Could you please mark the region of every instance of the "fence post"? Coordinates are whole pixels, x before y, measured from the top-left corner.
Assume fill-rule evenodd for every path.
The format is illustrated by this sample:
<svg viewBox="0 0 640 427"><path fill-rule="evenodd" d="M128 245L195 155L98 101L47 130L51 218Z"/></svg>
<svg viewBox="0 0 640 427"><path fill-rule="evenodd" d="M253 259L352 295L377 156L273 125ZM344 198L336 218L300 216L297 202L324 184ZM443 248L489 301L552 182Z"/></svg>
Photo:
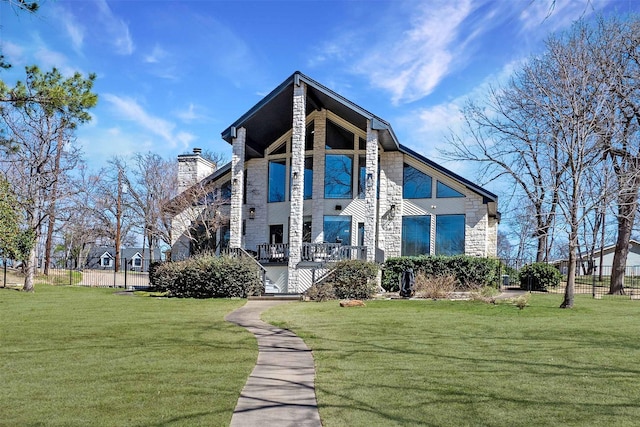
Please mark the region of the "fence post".
<svg viewBox="0 0 640 427"><path fill-rule="evenodd" d="M592 296L595 300L596 296L596 277L592 269Z"/></svg>
<svg viewBox="0 0 640 427"><path fill-rule="evenodd" d="M69 270L69 285L71 286L73 285L72 281L73 275L72 276L73 271L72 268L72 264L67 260L65 260L65 265Z"/></svg>
<svg viewBox="0 0 640 427"><path fill-rule="evenodd" d="M3 259L3 270L4 272L3 277L3 288L7 287L6 286L7 278L7 260L5 256Z"/></svg>
<svg viewBox="0 0 640 427"><path fill-rule="evenodd" d="M126 291L127 287L127 269L128 271L127 264L127 260L128 259L124 258L124 288Z"/></svg>

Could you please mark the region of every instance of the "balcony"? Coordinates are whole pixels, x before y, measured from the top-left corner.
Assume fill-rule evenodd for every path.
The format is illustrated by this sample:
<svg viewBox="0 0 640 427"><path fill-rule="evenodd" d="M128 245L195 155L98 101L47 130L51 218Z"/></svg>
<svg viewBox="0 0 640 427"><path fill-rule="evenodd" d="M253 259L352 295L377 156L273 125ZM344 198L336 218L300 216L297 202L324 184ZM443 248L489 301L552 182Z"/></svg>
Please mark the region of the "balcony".
<svg viewBox="0 0 640 427"><path fill-rule="evenodd" d="M301 261L326 263L352 259L366 260L367 250L366 246L353 246L343 245L339 243L302 243ZM257 260L261 263L284 263L288 262L289 256L289 244L281 243L275 244L262 244L257 246Z"/></svg>

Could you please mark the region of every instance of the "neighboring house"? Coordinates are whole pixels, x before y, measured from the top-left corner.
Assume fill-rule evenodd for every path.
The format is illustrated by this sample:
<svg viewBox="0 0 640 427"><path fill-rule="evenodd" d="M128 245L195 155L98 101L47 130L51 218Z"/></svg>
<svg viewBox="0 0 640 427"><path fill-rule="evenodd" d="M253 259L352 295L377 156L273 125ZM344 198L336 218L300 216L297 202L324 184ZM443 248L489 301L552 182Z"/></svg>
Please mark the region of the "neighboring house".
<svg viewBox="0 0 640 427"><path fill-rule="evenodd" d="M114 247L107 247L93 246L90 250L86 260L84 268L89 269L94 269L113 270L115 267L115 261L116 255ZM121 248L120 253L121 263L126 263L127 270L144 271L148 271L149 266L150 254L149 249L135 248ZM161 261L161 253L159 249L154 249L154 261Z"/></svg>
<svg viewBox="0 0 640 427"><path fill-rule="evenodd" d="M593 261L589 260L589 254L583 254L577 257L581 259L577 262L579 266L577 274L590 274L598 271L599 266L602 265L603 275L610 275L615 251L615 244L602 248L597 248L593 254ZM636 276L640 275L640 242L633 240L629 240L629 250L626 262L626 274ZM561 260L552 262L563 274L567 274L568 268L568 259Z"/></svg>
<svg viewBox="0 0 640 427"><path fill-rule="evenodd" d="M191 154L178 156L180 192L200 186L210 189L210 198L224 201L208 212L201 221L193 218L205 210L203 203L176 210L172 223L172 259L178 259L189 255L194 249L193 233L188 232L218 219L215 236L207 236L216 243L211 248L240 248L253 254L267 270L267 278L283 292L303 292L332 260L357 258L381 262L390 257L405 255L445 255L464 254L483 257L496 257L497 228L499 220L496 195L399 143L390 124L297 71L225 130L221 135L232 147L232 161L219 169L201 157L198 148Z"/></svg>

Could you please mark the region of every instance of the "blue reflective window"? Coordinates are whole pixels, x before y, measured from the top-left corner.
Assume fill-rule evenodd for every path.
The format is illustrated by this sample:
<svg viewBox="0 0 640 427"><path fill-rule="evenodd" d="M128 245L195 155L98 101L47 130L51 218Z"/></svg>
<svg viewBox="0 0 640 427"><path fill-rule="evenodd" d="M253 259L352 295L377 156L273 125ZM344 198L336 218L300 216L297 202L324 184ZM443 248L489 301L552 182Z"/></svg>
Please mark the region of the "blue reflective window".
<svg viewBox="0 0 640 427"><path fill-rule="evenodd" d="M444 184L437 180L436 191L436 198L451 198L464 197L464 195L458 191Z"/></svg>
<svg viewBox="0 0 640 427"><path fill-rule="evenodd" d="M402 246L401 250L402 256L426 255L430 254L430 243L431 217L427 215L428 216L404 216L402 219Z"/></svg>
<svg viewBox="0 0 640 427"><path fill-rule="evenodd" d="M313 174L313 157L306 157L304 165L304 200L312 198Z"/></svg>
<svg viewBox="0 0 640 427"><path fill-rule="evenodd" d="M404 164L403 173L403 197L407 199L424 198L431 198L432 192L432 178L419 170L409 165Z"/></svg>
<svg viewBox="0 0 640 427"><path fill-rule="evenodd" d="M351 217L349 216L339 215L341 216L324 216L324 224L323 228L324 234L324 241L330 243L341 243L344 245L351 245Z"/></svg>
<svg viewBox="0 0 640 427"><path fill-rule="evenodd" d="M365 198L366 188L366 156L359 156L358 161L359 165L358 166L359 170L358 179L358 198Z"/></svg>
<svg viewBox="0 0 640 427"><path fill-rule="evenodd" d="M275 160L269 161L269 181L268 202L281 202L285 201L285 188L286 166L286 160L283 159L279 160Z"/></svg>
<svg viewBox="0 0 640 427"><path fill-rule="evenodd" d="M352 198L352 186L353 164L353 156L338 154L325 155L325 198Z"/></svg>
<svg viewBox="0 0 640 427"><path fill-rule="evenodd" d="M465 215L436 215L436 232L435 251L436 255L453 255L464 254L465 250Z"/></svg>

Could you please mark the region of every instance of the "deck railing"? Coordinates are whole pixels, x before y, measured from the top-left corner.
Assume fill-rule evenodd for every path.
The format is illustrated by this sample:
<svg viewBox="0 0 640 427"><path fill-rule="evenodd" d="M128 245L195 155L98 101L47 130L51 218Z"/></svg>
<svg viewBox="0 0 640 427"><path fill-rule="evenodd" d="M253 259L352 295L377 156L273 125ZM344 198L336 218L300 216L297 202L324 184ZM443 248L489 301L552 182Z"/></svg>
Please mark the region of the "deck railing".
<svg viewBox="0 0 640 427"><path fill-rule="evenodd" d="M316 262L322 262L322 263L353 259L366 260L367 248L364 246L353 246L343 245L339 243L302 243L301 261ZM275 244L263 244L257 245L257 260L262 263L280 263L287 262L289 258L289 244L281 243Z"/></svg>

